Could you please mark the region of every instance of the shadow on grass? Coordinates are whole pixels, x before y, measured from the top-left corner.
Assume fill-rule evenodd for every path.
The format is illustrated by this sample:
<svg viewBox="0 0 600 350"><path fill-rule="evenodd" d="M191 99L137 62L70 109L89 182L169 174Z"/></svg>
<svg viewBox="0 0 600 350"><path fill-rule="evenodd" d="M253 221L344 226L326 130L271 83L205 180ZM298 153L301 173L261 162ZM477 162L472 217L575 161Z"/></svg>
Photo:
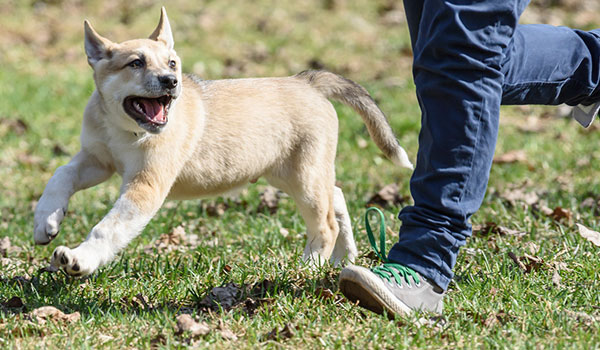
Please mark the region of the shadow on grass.
<svg viewBox="0 0 600 350"><path fill-rule="evenodd" d="M138 267L132 271L128 259L122 259L112 267L85 279L73 278L60 271L54 274L41 269L31 277L17 276L10 278L0 277L0 282L13 291L0 299L0 314L13 315L29 312L43 306L53 306L66 313L79 312L84 316L92 317L107 314L120 315L139 315L153 313L192 313L219 314L232 311L244 313L247 317L252 317L264 307L274 303L280 298L295 299L313 298L320 303L329 300L336 303L346 300L338 293L334 293L337 289L337 272L320 270L317 274L324 277L303 279L302 274L291 276L285 273L273 279L264 279L251 284L229 282L216 287L190 287L183 298L174 298L149 289L136 294L123 295L127 287L122 284L114 286L122 296L114 297L110 283L123 283L124 279L114 275L115 266L119 266L117 270L123 269L132 281L147 280L152 278L145 270ZM12 298L21 299L21 303L17 302L9 303ZM173 264L170 268L177 268L177 264ZM139 290L139 286L133 289Z"/></svg>

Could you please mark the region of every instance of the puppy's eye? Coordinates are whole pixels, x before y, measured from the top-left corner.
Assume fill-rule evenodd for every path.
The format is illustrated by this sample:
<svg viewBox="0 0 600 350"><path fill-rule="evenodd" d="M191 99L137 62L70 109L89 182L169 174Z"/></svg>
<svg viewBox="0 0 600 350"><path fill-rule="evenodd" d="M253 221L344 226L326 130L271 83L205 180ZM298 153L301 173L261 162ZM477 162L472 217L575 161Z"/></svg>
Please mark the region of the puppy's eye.
<svg viewBox="0 0 600 350"><path fill-rule="evenodd" d="M176 61L172 60L170 60L168 64L170 68L175 69L176 67Z"/></svg>
<svg viewBox="0 0 600 350"><path fill-rule="evenodd" d="M138 59L136 59L129 63L128 66L134 68L142 68L144 66L144 62L142 60Z"/></svg>

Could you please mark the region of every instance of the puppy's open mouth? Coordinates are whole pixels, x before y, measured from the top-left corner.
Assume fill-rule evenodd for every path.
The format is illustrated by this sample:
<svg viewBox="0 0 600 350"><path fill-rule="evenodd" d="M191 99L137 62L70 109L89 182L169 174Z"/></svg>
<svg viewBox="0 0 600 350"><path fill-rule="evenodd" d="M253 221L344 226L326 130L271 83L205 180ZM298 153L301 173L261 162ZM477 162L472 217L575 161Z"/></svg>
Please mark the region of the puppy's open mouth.
<svg viewBox="0 0 600 350"><path fill-rule="evenodd" d="M171 95L166 95L154 98L134 96L130 96L125 99L123 103L124 109L128 115L134 119L141 127L152 133L159 133L168 121L168 115L173 99Z"/></svg>

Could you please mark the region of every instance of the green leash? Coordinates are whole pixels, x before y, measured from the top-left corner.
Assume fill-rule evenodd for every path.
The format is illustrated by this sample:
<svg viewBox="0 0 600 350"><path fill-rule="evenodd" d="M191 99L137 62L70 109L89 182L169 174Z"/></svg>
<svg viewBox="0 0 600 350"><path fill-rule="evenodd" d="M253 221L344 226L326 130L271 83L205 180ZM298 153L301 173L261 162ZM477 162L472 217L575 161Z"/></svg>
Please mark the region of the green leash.
<svg viewBox="0 0 600 350"><path fill-rule="evenodd" d="M389 281L393 277L397 284L402 285L402 280L404 280L406 284L410 285L409 277L411 276L416 285L420 285L420 279L417 273L410 268L403 265L391 262L387 259L385 251L386 232L385 227L385 215L381 210L375 207L370 207L366 210L365 217L365 226L370 244L376 254L383 263L383 265L372 268L372 272L384 279ZM376 212L379 216L379 239L380 243L378 248L369 220L369 212Z"/></svg>
<svg viewBox="0 0 600 350"><path fill-rule="evenodd" d="M379 209L375 207L370 207L366 210L365 217L365 226L370 243L377 256L385 263L389 260L386 258L385 247L386 234L385 229L385 217L383 212ZM369 212L376 212L379 216L379 231L380 249L378 250L374 235L369 221Z"/></svg>

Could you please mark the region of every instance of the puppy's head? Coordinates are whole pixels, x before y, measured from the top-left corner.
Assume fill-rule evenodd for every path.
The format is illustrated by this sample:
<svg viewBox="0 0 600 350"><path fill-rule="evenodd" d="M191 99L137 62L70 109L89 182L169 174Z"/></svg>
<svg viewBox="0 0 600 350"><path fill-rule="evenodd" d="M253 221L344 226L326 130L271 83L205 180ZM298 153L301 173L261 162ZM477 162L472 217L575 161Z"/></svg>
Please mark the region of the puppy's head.
<svg viewBox="0 0 600 350"><path fill-rule="evenodd" d="M157 27L148 39L138 39L116 44L99 35L91 26L88 21L84 21L85 33L85 50L88 58L88 62L93 69L96 86L111 122L128 131L137 132L142 130L155 134L161 133L169 121L169 111L174 105L181 92L181 75L180 60L173 48L174 44L172 33L165 9L163 6L159 23Z"/></svg>

